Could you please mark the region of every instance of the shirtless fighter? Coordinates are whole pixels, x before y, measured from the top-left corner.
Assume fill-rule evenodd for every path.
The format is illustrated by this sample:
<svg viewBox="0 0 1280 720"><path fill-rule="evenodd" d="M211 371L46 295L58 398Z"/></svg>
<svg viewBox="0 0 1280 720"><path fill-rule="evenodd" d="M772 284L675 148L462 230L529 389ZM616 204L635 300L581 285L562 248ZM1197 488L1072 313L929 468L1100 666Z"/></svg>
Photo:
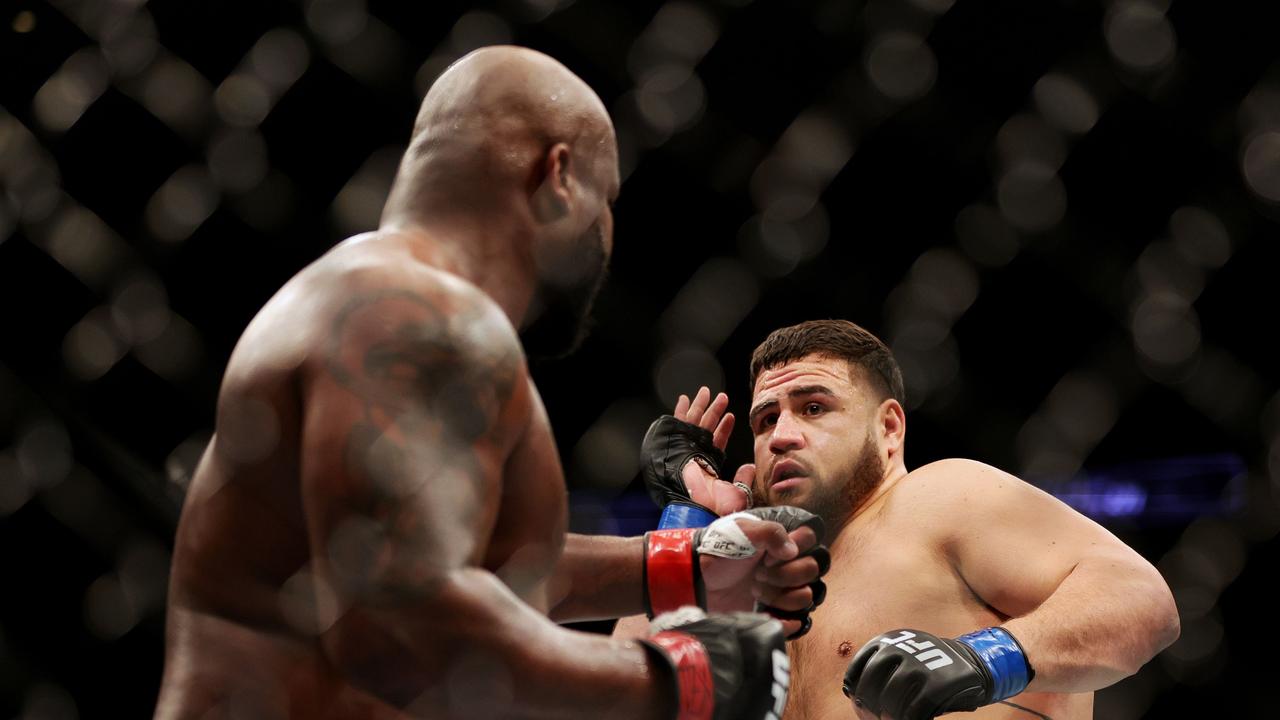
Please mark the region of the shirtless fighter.
<svg viewBox="0 0 1280 720"><path fill-rule="evenodd" d="M752 576L757 567L788 568L820 550L816 518L795 508L774 508L693 531L673 531L636 538L567 537L566 488L547 417L526 366L524 350L551 356L575 345L612 248L611 206L619 186L616 139L602 102L560 63L530 50L500 46L474 52L447 70L428 93L377 231L347 240L290 280L250 323L230 360L218 400L215 434L190 485L176 539L169 597L166 662L156 718L331 718L349 720L404 718L768 718L782 711L788 679L782 639L800 624L750 613L662 616L668 629L636 643L561 629L553 621L604 618L695 603L713 610L750 609L752 595L773 590ZM816 581L817 573L791 568L798 584Z"/></svg>
<svg viewBox="0 0 1280 720"><path fill-rule="evenodd" d="M826 604L812 612L813 632L790 645L793 689L785 720L831 720L842 718L916 720L959 710L975 710L974 718L1067 720L1092 717L1093 693L1131 674L1177 638L1180 624L1171 594L1157 570L1113 535L1049 495L1007 473L975 461L949 458L909 471L904 463L905 423L901 374L889 350L879 339L851 322L812 321L775 331L755 350L751 362L752 402L748 421L754 438L754 464L740 468L737 481L753 481L757 503L797 505L818 514L827 524L831 558ZM699 448L700 463L686 463L661 477L647 461L650 490L664 501L722 514L742 508L746 498L717 476L734 416L724 413L729 399L703 389L692 399L681 396L675 414L656 422L644 447L650 456L671 435ZM758 599L771 606L810 598L812 588L763 589ZM758 577L782 588L800 585L786 580L789 568L760 568ZM617 634L635 633L635 621Z"/></svg>

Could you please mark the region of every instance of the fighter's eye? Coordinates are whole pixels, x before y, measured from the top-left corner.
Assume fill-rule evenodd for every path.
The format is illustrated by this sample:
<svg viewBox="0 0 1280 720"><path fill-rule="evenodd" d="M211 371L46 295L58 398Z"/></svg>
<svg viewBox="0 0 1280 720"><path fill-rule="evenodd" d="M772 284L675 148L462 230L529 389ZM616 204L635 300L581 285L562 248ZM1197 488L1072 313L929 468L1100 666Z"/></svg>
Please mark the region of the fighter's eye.
<svg viewBox="0 0 1280 720"><path fill-rule="evenodd" d="M804 410L806 414L813 415L821 413L824 409L822 405L815 402L806 404Z"/></svg>

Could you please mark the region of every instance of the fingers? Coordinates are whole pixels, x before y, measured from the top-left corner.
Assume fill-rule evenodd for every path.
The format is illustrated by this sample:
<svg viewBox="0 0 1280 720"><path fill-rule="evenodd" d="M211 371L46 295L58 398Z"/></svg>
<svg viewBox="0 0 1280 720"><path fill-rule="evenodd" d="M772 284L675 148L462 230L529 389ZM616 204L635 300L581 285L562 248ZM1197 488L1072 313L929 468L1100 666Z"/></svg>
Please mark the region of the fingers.
<svg viewBox="0 0 1280 720"><path fill-rule="evenodd" d="M814 548L817 543L817 535L812 529L806 526L802 526L788 534L798 549L798 554L805 554ZM777 557L765 557L763 563L770 568L785 563L788 559ZM820 559L819 565L823 564Z"/></svg>
<svg viewBox="0 0 1280 720"><path fill-rule="evenodd" d="M718 393L713 398L708 387L702 385L692 399L682 393L678 398L673 414L679 420L700 426L713 434L716 446L723 450L733 426L733 420L725 414L729 401L725 393ZM724 425L727 419L728 425Z"/></svg>
<svg viewBox="0 0 1280 720"><path fill-rule="evenodd" d="M811 527L803 526L791 532L790 536L797 545L801 553L807 552L818 544L818 539L814 530Z"/></svg>
<svg viewBox="0 0 1280 720"><path fill-rule="evenodd" d="M802 620L780 620L783 629L784 637L790 640L800 637L807 633L809 628L806 626L811 626L812 622L809 618Z"/></svg>
<svg viewBox="0 0 1280 720"><path fill-rule="evenodd" d="M814 582L820 577L820 567L818 562L813 556L804 556L773 567L762 564L755 570L755 578L757 582L785 588L797 587Z"/></svg>
<svg viewBox="0 0 1280 720"><path fill-rule="evenodd" d="M782 525L776 522L759 520L745 517L735 519L740 528L757 549L763 549L767 554L784 560L794 558L800 552L798 548Z"/></svg>
<svg viewBox="0 0 1280 720"><path fill-rule="evenodd" d="M731 413L726 413L719 421L713 432L713 444L722 451L726 449L727 443L735 423L735 416ZM717 398L717 402L722 397L727 407L727 396L722 393Z"/></svg>
<svg viewBox="0 0 1280 720"><path fill-rule="evenodd" d="M791 611L807 611L814 605L812 588L808 586L792 587L779 587L763 584L757 584L753 586L752 592L754 599L765 605L782 610Z"/></svg>
<svg viewBox="0 0 1280 720"><path fill-rule="evenodd" d="M877 714L884 713L887 709L884 703L884 691L902 660L901 656L883 655L876 653L864 663L860 674L852 691L854 697L859 698L867 710Z"/></svg>
<svg viewBox="0 0 1280 720"><path fill-rule="evenodd" d="M842 687L843 693L854 701L854 705L857 709L870 711L858 695L858 689L864 672L868 664L879 648L878 643L869 643L860 648L846 670Z"/></svg>
<svg viewBox="0 0 1280 720"><path fill-rule="evenodd" d="M703 415L698 424L708 431L715 431L725 415L729 402L727 395L722 392L716 395Z"/></svg>
<svg viewBox="0 0 1280 720"><path fill-rule="evenodd" d="M722 516L749 509L751 502L750 494L738 486L724 480L715 480L713 493L715 500L715 505L710 507Z"/></svg>
<svg viewBox="0 0 1280 720"><path fill-rule="evenodd" d="M739 468L732 481L724 482L724 491L723 495L727 494L732 500L726 503L726 507L732 507L738 510L745 510L751 508L754 503L753 495L749 484L754 473L753 466L747 465ZM770 556L766 556L767 561Z"/></svg>
<svg viewBox="0 0 1280 720"><path fill-rule="evenodd" d="M698 391L694 397L690 406L686 414L685 421L702 426L702 419L711 402L711 396L709 388L702 386Z"/></svg>

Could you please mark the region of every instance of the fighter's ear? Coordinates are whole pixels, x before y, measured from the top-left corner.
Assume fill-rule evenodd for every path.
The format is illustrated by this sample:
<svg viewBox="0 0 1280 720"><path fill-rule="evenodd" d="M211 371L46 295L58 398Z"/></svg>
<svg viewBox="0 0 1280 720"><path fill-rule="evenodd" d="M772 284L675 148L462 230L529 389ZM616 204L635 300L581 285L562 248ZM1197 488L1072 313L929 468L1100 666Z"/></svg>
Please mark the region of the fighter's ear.
<svg viewBox="0 0 1280 720"><path fill-rule="evenodd" d="M572 204L570 164L572 155L569 146L565 143L557 143L548 149L536 167L537 185L531 199L534 214L541 222L552 222L569 214Z"/></svg>
<svg viewBox="0 0 1280 720"><path fill-rule="evenodd" d="M895 398L888 398L881 403L877 413L879 426L878 430L881 434L885 445L891 452L901 452L905 439L905 412L901 404Z"/></svg>

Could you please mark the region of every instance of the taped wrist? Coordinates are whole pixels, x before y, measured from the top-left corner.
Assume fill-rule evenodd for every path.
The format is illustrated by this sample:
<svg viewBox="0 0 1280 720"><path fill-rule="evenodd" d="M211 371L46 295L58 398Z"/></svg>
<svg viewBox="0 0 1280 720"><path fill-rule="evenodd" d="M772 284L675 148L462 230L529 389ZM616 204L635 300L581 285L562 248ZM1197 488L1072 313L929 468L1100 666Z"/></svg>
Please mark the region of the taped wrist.
<svg viewBox="0 0 1280 720"><path fill-rule="evenodd" d="M645 536L643 579L645 590L645 613L651 619L658 614L671 611L683 606L692 605L705 609L706 603L699 560L695 551L699 532L697 528L650 531Z"/></svg>
<svg viewBox="0 0 1280 720"><path fill-rule="evenodd" d="M672 502L663 509L658 525L658 529L694 528L705 527L720 517L701 505L678 502Z"/></svg>
<svg viewBox="0 0 1280 720"><path fill-rule="evenodd" d="M674 630L667 630L641 640L642 644L671 671L677 708L675 720L713 720L715 705L715 690L710 658L705 646L694 635Z"/></svg>
<svg viewBox="0 0 1280 720"><path fill-rule="evenodd" d="M1000 627L991 627L958 637L956 641L972 649L992 679L992 696L987 702L993 703L1012 697L1022 692L1034 678L1034 672L1021 646L1011 633Z"/></svg>

